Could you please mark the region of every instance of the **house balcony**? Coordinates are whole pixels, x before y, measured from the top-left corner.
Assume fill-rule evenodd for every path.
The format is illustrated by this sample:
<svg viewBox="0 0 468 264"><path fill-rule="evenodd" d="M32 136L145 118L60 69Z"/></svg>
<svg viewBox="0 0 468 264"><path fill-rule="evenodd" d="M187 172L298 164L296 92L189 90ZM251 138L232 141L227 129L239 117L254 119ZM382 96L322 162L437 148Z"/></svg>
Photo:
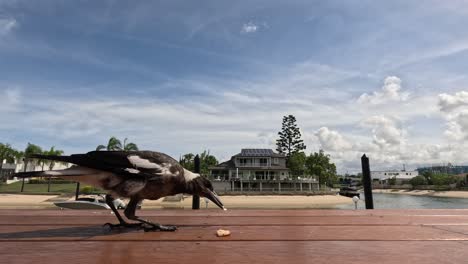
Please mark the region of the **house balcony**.
<svg viewBox="0 0 468 264"><path fill-rule="evenodd" d="M244 167L242 168L247 167L271 167L271 164L267 163L248 163L240 164L240 163L236 165L239 167Z"/></svg>

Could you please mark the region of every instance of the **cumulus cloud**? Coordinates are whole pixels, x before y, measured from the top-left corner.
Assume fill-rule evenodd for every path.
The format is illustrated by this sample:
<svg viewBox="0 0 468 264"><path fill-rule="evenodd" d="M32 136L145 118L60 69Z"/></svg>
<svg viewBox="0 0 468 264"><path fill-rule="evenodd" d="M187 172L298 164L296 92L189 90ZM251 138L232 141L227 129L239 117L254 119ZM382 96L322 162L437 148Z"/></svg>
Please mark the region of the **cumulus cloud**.
<svg viewBox="0 0 468 264"><path fill-rule="evenodd" d="M345 139L339 132L328 129L328 127L322 127L314 134L317 136L319 141L322 148L323 149L327 151L343 151L351 149L352 145L352 144Z"/></svg>
<svg viewBox="0 0 468 264"><path fill-rule="evenodd" d="M444 93L439 95L439 100L438 105L442 114L445 118L447 122L446 125L447 127L444 133L450 140L455 140L459 141L468 139L468 92L464 91L460 91L453 94L448 94Z"/></svg>
<svg viewBox="0 0 468 264"><path fill-rule="evenodd" d="M0 36L9 34L17 25L17 21L15 19L11 18L1 18L0 16Z"/></svg>
<svg viewBox="0 0 468 264"><path fill-rule="evenodd" d="M358 98L358 102L364 104L372 104L374 105L379 104L383 104L392 101L407 101L409 94L405 92L401 92L401 79L395 76L390 76L385 78L383 87L382 87L381 91L375 91L371 94L364 93Z"/></svg>
<svg viewBox="0 0 468 264"><path fill-rule="evenodd" d="M258 25L253 23L254 22L249 22L245 24L242 27L240 32L244 34L252 33L256 32L259 28L259 26Z"/></svg>
<svg viewBox="0 0 468 264"><path fill-rule="evenodd" d="M373 138L373 143L378 146L383 150L390 150L394 148L399 146L402 142L403 138L403 133L402 129L398 128L396 122L393 120L384 116L380 115L381 116L374 116L364 120L362 124L372 128Z"/></svg>
<svg viewBox="0 0 468 264"><path fill-rule="evenodd" d="M438 104L439 106L441 111L446 112L450 112L460 107L464 106L468 106L468 92L464 91L460 91L452 95L444 93L439 95L439 100Z"/></svg>
<svg viewBox="0 0 468 264"><path fill-rule="evenodd" d="M360 156L365 153L371 157L374 169L392 166L397 167L403 162L407 164L434 160L440 152L440 158L450 159L449 150L432 146L432 144L410 145L412 138L406 139L406 129L402 125L411 122L412 118L423 115L423 111L414 113L409 106L403 110L379 105L379 114L367 119L362 110L368 106L356 104L353 94L342 90L315 89L356 74L305 63L296 66L293 70L283 69L262 80L245 82L235 80L203 79L172 80L170 88L174 90L184 87L194 92L184 97L126 96L99 96L83 99L50 94L45 95L34 89L28 89L28 96L36 100L23 100L20 93L14 91L0 92L10 102L18 102L22 112L18 114L8 114L2 127L3 131L33 127L35 135L45 137L52 136L58 140L71 141L81 140L82 151L88 150L98 138L100 144L110 136L131 137L142 148L163 151L176 157L180 154L209 148L216 157L229 157L244 147L275 148L276 133L281 129L281 116L291 113L295 115L309 153L322 148L330 154L339 171L359 169ZM433 99L428 101L408 100L404 105L424 105L425 112L433 104L437 111L437 94L426 94ZM340 130L330 129L339 126ZM401 114L408 114L404 119ZM65 143L62 149L67 150Z"/></svg>
<svg viewBox="0 0 468 264"><path fill-rule="evenodd" d="M467 140L468 138L468 111L464 110L454 115L451 115L446 118L448 119L447 126L447 130L445 131L445 135L454 140Z"/></svg>

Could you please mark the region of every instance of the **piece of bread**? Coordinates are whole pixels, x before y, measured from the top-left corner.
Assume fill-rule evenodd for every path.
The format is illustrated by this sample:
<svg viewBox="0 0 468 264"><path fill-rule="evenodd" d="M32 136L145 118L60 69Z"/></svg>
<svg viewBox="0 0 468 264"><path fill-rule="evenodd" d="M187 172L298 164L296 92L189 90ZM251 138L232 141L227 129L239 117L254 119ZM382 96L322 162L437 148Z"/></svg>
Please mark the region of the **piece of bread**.
<svg viewBox="0 0 468 264"><path fill-rule="evenodd" d="M228 230L219 229L218 231L217 229L217 236L220 237L228 236L230 235L230 231Z"/></svg>

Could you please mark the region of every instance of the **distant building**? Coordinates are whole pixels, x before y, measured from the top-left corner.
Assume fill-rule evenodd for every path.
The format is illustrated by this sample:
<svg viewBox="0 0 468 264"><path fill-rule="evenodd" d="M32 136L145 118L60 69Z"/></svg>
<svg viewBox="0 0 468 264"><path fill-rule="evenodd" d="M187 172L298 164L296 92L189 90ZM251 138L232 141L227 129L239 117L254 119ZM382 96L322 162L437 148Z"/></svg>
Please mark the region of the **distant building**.
<svg viewBox="0 0 468 264"><path fill-rule="evenodd" d="M227 180L233 180L237 179L248 180L273 180L278 179L283 180L289 177L290 172L286 165L286 155L276 153L270 149L242 149L241 152L231 157L231 159L216 166L210 167L211 175L214 179Z"/></svg>
<svg viewBox="0 0 468 264"><path fill-rule="evenodd" d="M423 174L425 172L440 173L449 174L453 174L457 175L459 174L468 173L468 166L454 166L449 163L448 165L444 166L438 166L422 167L417 169L419 173L419 174Z"/></svg>
<svg viewBox="0 0 468 264"><path fill-rule="evenodd" d="M311 193L319 190L319 183L316 176L309 176L297 177L297 179L291 179L290 175L290 171L286 166L286 156L281 154L276 153L270 149L242 149L241 152L231 157L231 159L213 167L209 167L210 175L214 180L212 183L216 191L221 192L248 192L285 193L294 193L298 192L303 193Z"/></svg>
<svg viewBox="0 0 468 264"><path fill-rule="evenodd" d="M417 170L413 171L405 171L391 170L388 170L384 171L371 171L371 177L373 180L377 180L377 179L382 182L395 177L396 179L401 181L404 180L409 180L419 175L419 173Z"/></svg>

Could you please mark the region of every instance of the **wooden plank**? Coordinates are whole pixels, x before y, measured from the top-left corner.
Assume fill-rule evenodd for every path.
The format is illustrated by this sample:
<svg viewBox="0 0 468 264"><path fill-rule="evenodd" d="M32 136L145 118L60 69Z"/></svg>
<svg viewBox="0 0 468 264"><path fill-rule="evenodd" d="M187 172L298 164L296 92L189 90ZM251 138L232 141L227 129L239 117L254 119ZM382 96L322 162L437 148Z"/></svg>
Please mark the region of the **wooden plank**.
<svg viewBox="0 0 468 264"><path fill-rule="evenodd" d="M237 226L181 227L175 232L147 232L135 230L117 231L106 232L102 226L90 226L86 227L80 226L71 227L43 226L15 226L14 232L10 227L0 226L0 241L23 240L53 241L62 240L88 240L93 241L116 240L149 241L271 241L356 241L387 241L396 240L400 241L417 240L455 240L459 241L468 240L468 235L460 232L429 226L267 226L247 226L243 227ZM218 228L231 230L231 236L219 238L215 235Z"/></svg>
<svg viewBox="0 0 468 264"><path fill-rule="evenodd" d="M415 215L468 215L468 209L421 209L399 210L386 209L362 210L278 210L250 210L236 209L224 211L215 209L187 210L138 210L136 214L143 216L250 216L254 217L259 216L305 216L310 217L333 216L360 216L364 215L375 216L379 216L396 215L400 216ZM11 215L17 216L60 215L96 217L111 214L110 210L60 210L56 209L52 210L20 209L0 209L0 216Z"/></svg>
<svg viewBox="0 0 468 264"><path fill-rule="evenodd" d="M355 264L371 263L388 264L416 263L433 264L466 263L468 253L466 249L468 246L468 242L440 241L362 241L358 243L351 241L308 241L238 242L160 242L156 243L131 241L108 241L104 242L49 242L45 243L31 242L2 242L0 249L0 262L13 264L32 263L69 264L80 263L165 263L170 264L193 263L234 263L238 264L249 263L317 263L338 263Z"/></svg>
<svg viewBox="0 0 468 264"><path fill-rule="evenodd" d="M468 225L468 215L444 215L440 216L436 215L402 216L393 215L381 216L371 216L367 215L357 216L317 216L313 217L297 216L259 216L255 217L251 216L197 216L143 216L144 219L165 224L171 224L179 226L206 226L213 225L248 226L290 225L349 225L353 226L360 225L440 225L444 224L451 225ZM113 215L107 214L98 216L77 216L63 215L53 216L49 215L29 216L28 217L22 216L5 215L0 217L0 226L5 225L27 225L31 224L38 225L96 225L103 224L107 222L116 223L118 219Z"/></svg>

